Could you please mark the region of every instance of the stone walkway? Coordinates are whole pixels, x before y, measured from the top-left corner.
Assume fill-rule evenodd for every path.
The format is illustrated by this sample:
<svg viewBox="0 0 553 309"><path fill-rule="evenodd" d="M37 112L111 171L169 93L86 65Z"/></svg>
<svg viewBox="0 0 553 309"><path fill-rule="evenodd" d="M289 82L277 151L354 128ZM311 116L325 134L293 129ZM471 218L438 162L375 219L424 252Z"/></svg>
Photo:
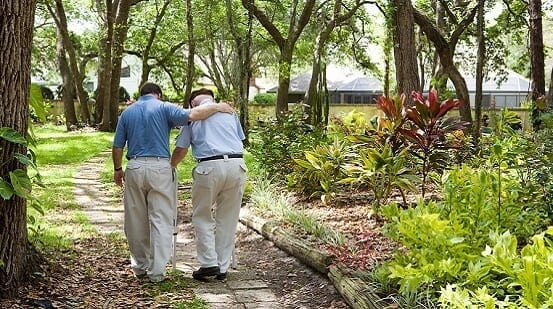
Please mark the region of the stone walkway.
<svg viewBox="0 0 553 309"><path fill-rule="evenodd" d="M237 270L230 269L228 279L224 282L213 280L204 282L195 289L195 294L205 300L211 308L283 308L282 304L278 303L277 298L266 283L254 273L241 268L239 262ZM92 225L96 227L99 233L106 234L117 232L123 234L123 207L121 202L111 200L105 190L99 178L103 163L111 153L102 153L101 155L92 159L81 166L74 178L75 187L74 192L76 202L83 206L83 210L87 215ZM177 269L183 272L185 276L191 278L191 272L199 267L195 257L196 253L193 236L179 225L179 232L177 238ZM247 228L240 224L239 231Z"/></svg>

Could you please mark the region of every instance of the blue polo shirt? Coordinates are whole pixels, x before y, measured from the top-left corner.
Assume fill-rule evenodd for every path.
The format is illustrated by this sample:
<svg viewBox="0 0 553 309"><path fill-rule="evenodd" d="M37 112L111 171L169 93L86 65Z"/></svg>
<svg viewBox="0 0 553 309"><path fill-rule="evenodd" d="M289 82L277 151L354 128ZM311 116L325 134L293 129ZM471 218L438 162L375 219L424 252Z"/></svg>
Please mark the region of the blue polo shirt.
<svg viewBox="0 0 553 309"><path fill-rule="evenodd" d="M239 154L243 153L243 141L245 136L236 113L231 114L225 113L215 113L206 119L199 121L195 121L182 127L175 144L177 147L186 148L192 146L192 154L194 158L199 159L218 155ZM201 102L200 105L209 104L216 104L210 99Z"/></svg>
<svg viewBox="0 0 553 309"><path fill-rule="evenodd" d="M123 112L119 118L114 139L113 146L121 148L128 147L126 157L129 159L135 157L159 157L170 158L169 141L170 131L173 127L188 124L190 111L177 106L169 102L165 102L158 100L154 95L144 95L126 109Z"/></svg>

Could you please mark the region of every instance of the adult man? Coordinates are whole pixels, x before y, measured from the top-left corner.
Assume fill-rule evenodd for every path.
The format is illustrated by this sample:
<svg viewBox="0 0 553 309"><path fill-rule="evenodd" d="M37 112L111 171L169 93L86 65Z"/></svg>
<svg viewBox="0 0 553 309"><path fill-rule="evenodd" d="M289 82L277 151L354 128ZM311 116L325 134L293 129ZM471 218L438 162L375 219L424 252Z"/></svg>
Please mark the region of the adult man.
<svg viewBox="0 0 553 309"><path fill-rule="evenodd" d="M171 256L172 221L176 199L177 180L170 164L169 136L171 128L193 121L206 118L217 112L233 113L232 107L227 104L219 104L191 111L183 109L171 103L161 101L162 93L161 88L153 83L146 83L141 87L139 100L127 108L121 115L117 125L112 150L112 156L114 164L114 182L121 187L125 180L124 201L125 214L124 227L131 255L131 268L137 277L148 276L151 282L164 281L166 272L165 267ZM128 146L126 157L128 162L124 173L122 167L123 147Z"/></svg>
<svg viewBox="0 0 553 309"><path fill-rule="evenodd" d="M192 153L198 164L193 171L192 200L193 207L192 222L194 226L197 252L197 258L201 267L192 273L195 279L202 279L213 276L220 280L226 279L226 275L234 248L234 242L246 177L247 168L242 157L244 134L237 116L233 115L218 113L207 119L182 127L176 142L176 146L171 157L171 166L175 168L185 156L189 146L192 146ZM206 106L219 105L213 102L213 91L203 88L192 92L189 100L192 110Z"/></svg>

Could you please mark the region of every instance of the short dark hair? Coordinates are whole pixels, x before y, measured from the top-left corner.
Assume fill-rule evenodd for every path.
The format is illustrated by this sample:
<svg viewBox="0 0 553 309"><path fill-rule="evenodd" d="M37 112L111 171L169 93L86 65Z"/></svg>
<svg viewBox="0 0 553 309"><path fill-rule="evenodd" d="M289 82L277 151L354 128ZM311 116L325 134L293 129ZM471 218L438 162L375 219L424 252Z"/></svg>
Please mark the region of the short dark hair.
<svg viewBox="0 0 553 309"><path fill-rule="evenodd" d="M162 95L162 91L160 86L154 83L149 82L145 82L140 89L140 96L142 96L148 94L159 94L160 96Z"/></svg>
<svg viewBox="0 0 553 309"><path fill-rule="evenodd" d="M214 94L212 90L205 88L201 88L191 92L188 102L191 107L192 105L192 100L196 97L200 95L209 95L214 98Z"/></svg>

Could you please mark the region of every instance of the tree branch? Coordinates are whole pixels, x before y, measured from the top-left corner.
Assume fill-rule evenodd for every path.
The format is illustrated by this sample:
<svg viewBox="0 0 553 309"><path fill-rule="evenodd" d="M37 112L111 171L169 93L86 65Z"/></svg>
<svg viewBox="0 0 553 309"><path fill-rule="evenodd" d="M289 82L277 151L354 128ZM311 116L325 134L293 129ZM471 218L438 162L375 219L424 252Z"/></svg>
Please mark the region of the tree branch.
<svg viewBox="0 0 553 309"><path fill-rule="evenodd" d="M243 6L254 15L273 38L278 46L282 49L285 44L285 39L279 31L275 26L269 19L266 14L259 9L255 4L254 1L250 1L253 3L249 3L249 0L241 0Z"/></svg>

